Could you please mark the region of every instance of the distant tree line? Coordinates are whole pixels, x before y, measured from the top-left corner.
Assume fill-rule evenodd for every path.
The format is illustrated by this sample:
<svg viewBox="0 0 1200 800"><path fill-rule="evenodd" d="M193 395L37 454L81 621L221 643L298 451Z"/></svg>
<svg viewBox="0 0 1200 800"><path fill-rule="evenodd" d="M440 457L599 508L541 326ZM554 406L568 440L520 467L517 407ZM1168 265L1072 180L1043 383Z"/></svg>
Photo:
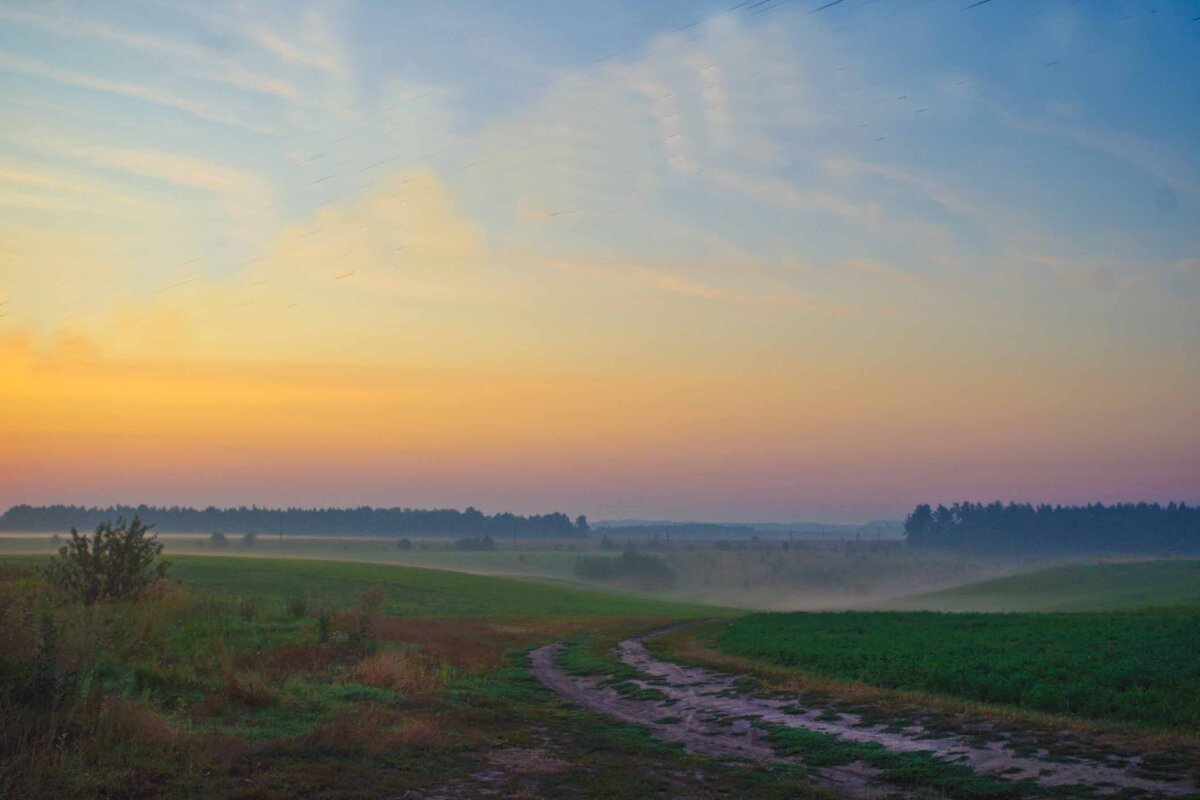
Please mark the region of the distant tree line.
<svg viewBox="0 0 1200 800"><path fill-rule="evenodd" d="M68 505L33 506L16 505L0 516L0 531L62 532L72 528L93 528L110 519L137 517L150 523L162 532L267 534L412 536L557 538L586 536L589 530L586 518L581 516L574 521L560 512L525 516L503 513L488 515L470 507L463 511L448 509L375 508L368 506L353 508L295 508L277 509L243 506L234 508L162 506L113 506L105 508Z"/></svg>
<svg viewBox="0 0 1200 800"><path fill-rule="evenodd" d="M908 544L917 547L1023 555L1111 554L1116 555L1179 555L1200 553L1200 508L1180 503L1161 505L1154 503L1092 504L1084 506L1059 506L993 502L988 504L966 502L945 506L918 505L905 521L904 529Z"/></svg>
<svg viewBox="0 0 1200 800"><path fill-rule="evenodd" d="M734 525L719 523L699 523L689 522L673 524L635 524L604 528L608 533L623 539L704 540L704 539L749 537L761 532L749 525Z"/></svg>

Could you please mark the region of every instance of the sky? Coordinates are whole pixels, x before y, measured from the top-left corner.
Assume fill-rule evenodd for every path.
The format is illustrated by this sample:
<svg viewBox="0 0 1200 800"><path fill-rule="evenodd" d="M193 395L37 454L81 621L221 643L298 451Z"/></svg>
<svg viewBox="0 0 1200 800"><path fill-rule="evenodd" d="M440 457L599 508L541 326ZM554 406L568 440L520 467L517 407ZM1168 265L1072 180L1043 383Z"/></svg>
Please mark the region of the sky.
<svg viewBox="0 0 1200 800"><path fill-rule="evenodd" d="M2 2L0 25L0 507L25 502L454 507L663 519L863 521L901 516L915 503L994 499L1062 503L1200 499L1200 2L1075 0L752 0L748 2L175 2Z"/></svg>

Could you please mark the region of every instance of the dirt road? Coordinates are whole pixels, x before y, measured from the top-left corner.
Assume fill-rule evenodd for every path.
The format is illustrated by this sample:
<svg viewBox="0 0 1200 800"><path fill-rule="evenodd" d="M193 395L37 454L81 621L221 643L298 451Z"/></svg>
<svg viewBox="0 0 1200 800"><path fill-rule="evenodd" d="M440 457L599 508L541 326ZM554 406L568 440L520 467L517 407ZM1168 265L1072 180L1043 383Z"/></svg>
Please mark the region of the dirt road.
<svg viewBox="0 0 1200 800"><path fill-rule="evenodd" d="M737 691L736 677L660 660L645 649L644 636L623 640L618 646L620 661L638 671L642 677L634 682L643 697L631 696L627 685L622 692L603 678L570 676L557 662L564 645L549 645L531 653L532 674L564 700L646 727L657 738L682 743L689 751L720 757L739 757L766 763L802 760L780 757L760 725L800 728L834 736L847 742L874 743L895 752L929 752L950 763L966 765L978 773L1006 781L1028 781L1043 787L1082 786L1101 796L1125 790L1126 794L1154 797L1176 797L1197 791L1192 781L1148 774L1141 755L1088 753L1087 757L1052 755L1044 749L1032 749L1000 733L983 737L928 730L910 721L879 722L805 703L801 697L760 697ZM897 787L880 779L881 771L859 760L843 765L812 768L814 781L856 797L882 797L899 795Z"/></svg>

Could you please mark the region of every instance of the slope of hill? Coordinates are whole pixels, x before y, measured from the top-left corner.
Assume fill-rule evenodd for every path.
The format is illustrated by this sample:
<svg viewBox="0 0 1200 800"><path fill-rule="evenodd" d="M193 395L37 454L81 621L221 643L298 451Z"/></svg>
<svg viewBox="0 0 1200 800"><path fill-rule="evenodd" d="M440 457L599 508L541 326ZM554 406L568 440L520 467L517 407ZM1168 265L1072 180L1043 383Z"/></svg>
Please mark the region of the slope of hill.
<svg viewBox="0 0 1200 800"><path fill-rule="evenodd" d="M1151 607L1200 606L1200 560L1163 560L1159 561L1077 564L1054 567L910 597L896 602L889 607L949 611L1100 611Z"/></svg>

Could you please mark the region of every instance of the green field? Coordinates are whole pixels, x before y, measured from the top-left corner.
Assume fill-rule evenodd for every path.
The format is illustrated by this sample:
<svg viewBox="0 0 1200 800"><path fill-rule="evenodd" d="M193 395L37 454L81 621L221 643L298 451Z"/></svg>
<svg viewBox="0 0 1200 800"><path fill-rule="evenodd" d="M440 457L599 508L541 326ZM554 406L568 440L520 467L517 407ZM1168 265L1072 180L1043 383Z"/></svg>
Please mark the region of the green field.
<svg viewBox="0 0 1200 800"><path fill-rule="evenodd" d="M285 537L281 539L267 535L256 537L253 547L247 547L242 536L230 535L225 546L216 546L207 534L183 534L168 533L158 535L167 557L201 555L266 558L315 559L337 561L360 561L527 578L570 579L573 562L580 552L594 549L594 544L586 541L524 541L515 547L510 541L500 541L497 550L479 551L457 549L453 538L418 540L410 550L399 550L394 537ZM0 536L0 554L22 554L53 553L56 549L52 535L44 533L11 533Z"/></svg>
<svg viewBox="0 0 1200 800"><path fill-rule="evenodd" d="M927 612L871 612L759 614L735 620L722 629L717 639L720 651L806 672L893 689L918 691L1045 712L1182 729L1200 730L1200 611L1164 610L1100 614L950 614Z"/></svg>
<svg viewBox="0 0 1200 800"><path fill-rule="evenodd" d="M1151 607L1200 607L1200 559L1101 564L1071 564L972 584L947 590L906 598L890 605L898 608L955 611L1100 611L1133 609Z"/></svg>
<svg viewBox="0 0 1200 800"><path fill-rule="evenodd" d="M497 617L658 616L671 617L722 616L732 613L715 607L581 590L479 575L391 565L350 562L181 556L173 559L173 571L193 592L243 596L253 594L280 606L291 596L305 596L313 606L341 607L353 602L368 586L380 586L387 592L382 612L400 616L467 617Z"/></svg>
<svg viewBox="0 0 1200 800"><path fill-rule="evenodd" d="M702 604L765 610L827 610L877 606L910 594L1013 573L1029 567L1010 560L985 559L909 549L896 542L737 542L719 550L712 542L671 542L636 542L637 550L662 561L676 574L672 587L659 587L653 594L658 597ZM516 578L631 595L639 593L631 581L588 581L580 579L573 568L580 557L617 557L619 550L602 551L600 539L498 541L494 551L461 550L450 538L416 540L410 549L399 550L393 537L257 537L251 547L241 536L231 535L224 546L216 546L206 534L160 534L168 558L191 556L278 558L399 565ZM0 536L0 559L6 555L52 553L57 547L47 533L11 533ZM615 535L617 549L626 545Z"/></svg>
<svg viewBox="0 0 1200 800"><path fill-rule="evenodd" d="M311 608L341 608L353 603L367 587L381 586L387 594L381 612L397 616L465 617L499 617L654 616L674 617L727 616L737 612L727 609L642 596L619 594L473 574L386 564L303 559L243 558L220 556L171 556L171 577L181 580L191 593L235 600L254 597L271 609L281 609L289 598L303 597ZM0 562L33 566L45 563L44 556L0 556Z"/></svg>

